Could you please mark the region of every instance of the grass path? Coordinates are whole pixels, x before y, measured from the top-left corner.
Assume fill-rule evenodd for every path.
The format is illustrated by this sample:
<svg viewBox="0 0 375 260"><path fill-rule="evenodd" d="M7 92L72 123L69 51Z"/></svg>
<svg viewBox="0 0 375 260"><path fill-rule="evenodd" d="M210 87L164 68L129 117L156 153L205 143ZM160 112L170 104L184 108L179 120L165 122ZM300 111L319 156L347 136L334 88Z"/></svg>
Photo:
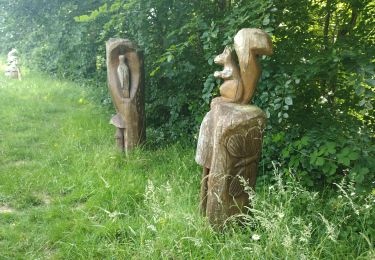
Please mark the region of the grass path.
<svg viewBox="0 0 375 260"><path fill-rule="evenodd" d="M92 100L87 90L73 83L55 80L43 75L33 73L25 76L23 81L9 80L0 75L0 259L323 259L374 259L374 197L349 197L350 186L344 187L342 195L326 197L319 193L305 190L297 183L285 184L278 178L276 183L257 186L257 194L253 201L254 211L246 226L229 228L225 233L215 233L199 214L197 209L200 177L200 169L194 162L194 149L175 145L154 150L136 150L127 159L116 151L113 138L114 130L108 123L110 113Z"/></svg>
<svg viewBox="0 0 375 260"><path fill-rule="evenodd" d="M113 138L114 130L108 123L109 113L102 108L89 101L85 90L73 83L57 81L38 74L30 74L21 82L0 77L0 258L77 257L102 257L110 255L126 255L132 248L118 246L126 242L126 233L132 230L131 226L143 225L144 221L139 218L144 198L143 194L148 180L158 183L181 181L175 171L181 169L191 170L192 165L186 165L182 160L187 156L191 156L192 150L181 154L176 149L160 150L154 153L137 151L127 160L115 150ZM194 177L190 184L199 180Z"/></svg>

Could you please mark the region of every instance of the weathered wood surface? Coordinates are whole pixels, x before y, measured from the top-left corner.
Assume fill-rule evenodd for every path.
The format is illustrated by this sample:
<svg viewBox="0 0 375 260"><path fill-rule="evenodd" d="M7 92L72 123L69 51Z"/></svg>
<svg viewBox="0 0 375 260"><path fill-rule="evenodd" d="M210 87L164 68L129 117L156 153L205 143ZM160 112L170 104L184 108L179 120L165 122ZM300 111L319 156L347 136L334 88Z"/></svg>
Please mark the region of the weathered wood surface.
<svg viewBox="0 0 375 260"><path fill-rule="evenodd" d="M251 28L244 28L239 31L234 38L234 43L233 48L228 46L224 49L223 53L215 57L214 62L217 64L223 65L223 71L215 71L214 76L223 79L224 81L220 87L220 94L223 101L236 103L247 104L250 102L255 92L257 83L261 75L261 67L258 61L258 57L261 55L272 55L273 51L271 37L265 32L259 29ZM237 55L238 62L237 62L234 55Z"/></svg>
<svg viewBox="0 0 375 260"><path fill-rule="evenodd" d="M196 162L203 167L200 206L202 213L207 216L211 224L222 227L228 217L241 212L249 205L249 196L245 191L246 186L251 188L255 187L257 171L262 145L262 137L266 119L264 112L256 106L247 105L251 100L256 89L256 85L261 75L261 69L258 63L258 55L272 55L272 44L271 37L264 31L253 28L244 28L239 31L234 38L234 52L231 47L227 46L222 53L214 59L215 63L223 65L223 70L214 72L214 76L225 80L220 88L220 97L214 99L211 103L211 109L205 117L201 125L196 154ZM238 64L235 58L237 54Z"/></svg>
<svg viewBox="0 0 375 260"><path fill-rule="evenodd" d="M205 116L200 129L195 161L204 168L201 186L201 200L200 204L201 212L208 217L210 223L216 226L222 226L227 218L233 215L244 211L246 206L249 206L249 197L244 188L246 186L254 188L255 186L258 165L261 151L262 139L262 135L265 124L266 117L263 111L256 106L222 102L212 102L211 111Z"/></svg>
<svg viewBox="0 0 375 260"><path fill-rule="evenodd" d="M126 39L111 39L106 43L107 61L107 70L108 86L117 114L111 119L111 123L117 127L115 138L119 148L127 152L136 146L142 144L145 140L145 122L144 79L143 56L134 43ZM127 65L129 72L129 76L128 83L124 84L124 80L119 78L119 65L123 58L127 61Z"/></svg>

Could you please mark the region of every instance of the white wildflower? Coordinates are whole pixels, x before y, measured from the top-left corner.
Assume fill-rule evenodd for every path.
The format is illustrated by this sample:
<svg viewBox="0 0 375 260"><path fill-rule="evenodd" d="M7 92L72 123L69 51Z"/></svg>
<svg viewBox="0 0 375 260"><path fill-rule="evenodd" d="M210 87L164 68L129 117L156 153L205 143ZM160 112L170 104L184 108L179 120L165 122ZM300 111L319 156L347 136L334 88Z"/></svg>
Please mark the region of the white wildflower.
<svg viewBox="0 0 375 260"><path fill-rule="evenodd" d="M252 240L256 241L260 240L260 235L257 234L253 234L251 238Z"/></svg>
<svg viewBox="0 0 375 260"><path fill-rule="evenodd" d="M157 231L155 226L151 224L147 226L147 229L152 230L150 231L156 232Z"/></svg>

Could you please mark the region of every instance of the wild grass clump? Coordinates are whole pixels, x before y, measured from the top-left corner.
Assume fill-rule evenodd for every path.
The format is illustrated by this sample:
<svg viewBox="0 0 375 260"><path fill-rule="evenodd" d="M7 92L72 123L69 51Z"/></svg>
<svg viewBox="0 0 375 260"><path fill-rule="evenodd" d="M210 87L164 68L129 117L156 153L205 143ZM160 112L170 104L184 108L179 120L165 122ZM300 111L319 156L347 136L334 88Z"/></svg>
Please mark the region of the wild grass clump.
<svg viewBox="0 0 375 260"><path fill-rule="evenodd" d="M148 182L144 195L144 212L141 216L144 241L136 246L139 250L136 255L140 257L176 258L180 257L194 259L202 257L210 259L241 259L249 257L253 259L278 259L282 258L303 259L371 259L375 256L373 244L375 229L373 220L374 214L375 196L371 194L364 196L356 194L354 184L343 182L337 185L337 190L322 192L308 191L295 181L286 183L282 180L277 168L275 168L275 184L259 187L256 193L249 190L252 201L252 207L249 214L235 216L227 221L224 231L213 230L208 224L206 220L197 214L197 209L192 204L190 211L186 212L186 206L181 206L181 198L185 196L179 192L177 187L172 187L168 182L157 187L153 182Z"/></svg>
<svg viewBox="0 0 375 260"><path fill-rule="evenodd" d="M250 210L251 214L247 216L245 224L249 232L253 232L256 237L260 237L260 247L255 246L252 250L254 254L260 257L269 254L269 257L284 258L286 256L297 259L346 258L355 258L359 256L367 257L374 256L374 252L371 242L375 233L373 222L375 199L374 195L361 196L355 193L354 184L344 182L337 184L338 190L327 190L323 192L309 191L301 186L299 182L295 181L284 182L275 163L274 175L275 184L262 186L256 194L250 192L254 206ZM362 254L364 247L369 250Z"/></svg>
<svg viewBox="0 0 375 260"><path fill-rule="evenodd" d="M224 231L217 231L209 226L206 219L199 214L198 206L201 169L194 162L194 144L177 144L149 149L150 144L134 151L127 157L117 151L113 139L114 129L107 123L112 112L96 103L89 90L67 81L58 81L33 72L25 75L23 82L9 80L0 75L0 259L79 259L104 258L125 259L277 259L281 258L298 259L374 259L374 208L375 194L357 194L350 182L339 183L333 188L307 190L294 180L287 182L281 178L278 165L274 163L274 183L259 183L255 193L249 190L253 202L248 215L236 216L228 221ZM234 225L239 219L243 225Z"/></svg>

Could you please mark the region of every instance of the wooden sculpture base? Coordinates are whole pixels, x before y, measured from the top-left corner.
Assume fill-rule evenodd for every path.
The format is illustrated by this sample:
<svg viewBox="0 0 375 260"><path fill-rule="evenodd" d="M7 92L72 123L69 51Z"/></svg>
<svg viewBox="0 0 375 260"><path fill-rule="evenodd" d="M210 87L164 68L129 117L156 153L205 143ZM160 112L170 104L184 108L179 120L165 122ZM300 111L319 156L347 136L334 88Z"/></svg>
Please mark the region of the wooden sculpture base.
<svg viewBox="0 0 375 260"><path fill-rule="evenodd" d="M14 79L17 79L21 80L21 74L19 69L17 68L18 69L10 68L11 69L7 68L6 67L5 75L6 77Z"/></svg>
<svg viewBox="0 0 375 260"><path fill-rule="evenodd" d="M201 125L196 154L196 162L203 167L200 208L203 215L207 216L210 223L215 226L222 227L225 221L231 216L243 212L249 204L249 195L245 190L245 186L255 188L257 171L262 145L262 134L264 129L266 117L264 112L256 106L222 102L212 102L211 111L207 113Z"/></svg>

